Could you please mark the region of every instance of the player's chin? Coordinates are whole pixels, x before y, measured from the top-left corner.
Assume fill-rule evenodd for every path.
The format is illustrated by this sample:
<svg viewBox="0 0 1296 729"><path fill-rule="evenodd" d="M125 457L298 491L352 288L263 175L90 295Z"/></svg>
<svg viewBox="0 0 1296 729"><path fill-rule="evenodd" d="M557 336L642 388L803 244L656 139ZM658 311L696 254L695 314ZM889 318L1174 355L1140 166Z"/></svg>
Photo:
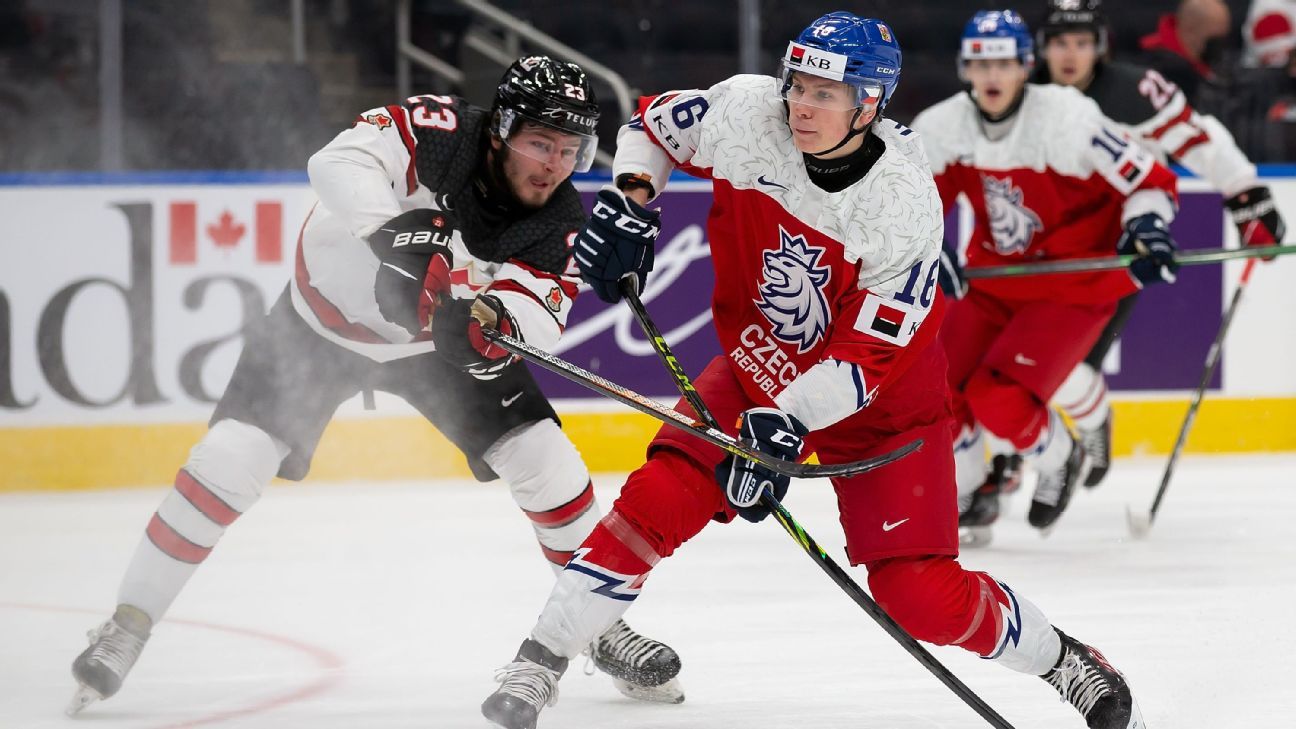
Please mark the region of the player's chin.
<svg viewBox="0 0 1296 729"><path fill-rule="evenodd" d="M528 181L514 189L518 199L526 206L532 208L543 207L552 196L557 186L553 183L539 183Z"/></svg>
<svg viewBox="0 0 1296 729"><path fill-rule="evenodd" d="M813 154L822 150L823 146L820 133L793 129L793 142L798 151L809 154Z"/></svg>

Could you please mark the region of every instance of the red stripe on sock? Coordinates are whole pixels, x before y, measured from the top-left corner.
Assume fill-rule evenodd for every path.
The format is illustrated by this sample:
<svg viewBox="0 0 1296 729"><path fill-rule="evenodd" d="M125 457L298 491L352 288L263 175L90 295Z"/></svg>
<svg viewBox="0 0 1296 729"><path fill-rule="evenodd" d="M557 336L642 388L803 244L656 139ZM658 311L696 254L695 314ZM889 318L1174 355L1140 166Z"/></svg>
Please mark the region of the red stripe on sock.
<svg viewBox="0 0 1296 729"><path fill-rule="evenodd" d="M571 559L574 553L573 551L559 551L551 549L540 543L541 551L546 559L552 563L561 567L565 566Z"/></svg>
<svg viewBox="0 0 1296 729"><path fill-rule="evenodd" d="M211 547L202 547L186 539L172 527L161 519L159 515L155 513L147 526L146 534L152 543L165 554L179 561L191 564L199 564L206 558L211 551Z"/></svg>
<svg viewBox="0 0 1296 729"><path fill-rule="evenodd" d="M195 479L186 470L181 469L176 476L175 483L176 490L200 512L213 522L223 527L227 527L242 514L231 507Z"/></svg>
<svg viewBox="0 0 1296 729"><path fill-rule="evenodd" d="M567 503L548 511L538 512L523 510L530 520L536 525L547 528L556 528L568 525L586 513L592 506L594 502L594 494L591 481L579 495Z"/></svg>

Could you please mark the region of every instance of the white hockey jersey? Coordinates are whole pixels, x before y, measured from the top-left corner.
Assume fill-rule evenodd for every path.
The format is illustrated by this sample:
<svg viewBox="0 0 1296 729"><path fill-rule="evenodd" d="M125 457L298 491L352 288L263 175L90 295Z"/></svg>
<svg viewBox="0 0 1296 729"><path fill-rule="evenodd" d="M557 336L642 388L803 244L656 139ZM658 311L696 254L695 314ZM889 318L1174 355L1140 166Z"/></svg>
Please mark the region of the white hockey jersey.
<svg viewBox="0 0 1296 729"><path fill-rule="evenodd" d="M310 182L319 199L300 232L291 296L295 309L316 332L327 339L377 361L388 361L436 349L425 333L416 337L381 316L373 291L379 261L364 239L380 225L403 212L419 208L450 209L459 227L453 235L453 297L470 299L485 291L499 298L516 321L519 335L542 350L552 348L564 328L577 290L580 275L570 255L571 238L586 218L570 180L560 185L546 207L514 220L496 224L485 221L471 186L472 171L481 163L485 112L450 96L416 96L402 104L372 109L309 159Z"/></svg>

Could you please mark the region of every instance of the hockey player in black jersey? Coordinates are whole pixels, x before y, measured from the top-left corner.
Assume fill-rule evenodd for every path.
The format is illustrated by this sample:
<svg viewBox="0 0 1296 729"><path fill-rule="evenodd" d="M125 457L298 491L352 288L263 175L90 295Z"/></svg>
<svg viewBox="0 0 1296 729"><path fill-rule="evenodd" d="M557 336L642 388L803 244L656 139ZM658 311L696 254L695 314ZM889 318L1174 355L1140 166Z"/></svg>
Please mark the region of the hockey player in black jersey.
<svg viewBox="0 0 1296 729"><path fill-rule="evenodd" d="M502 479L533 526L542 553L557 573L600 519L588 472L528 370L482 336L482 327L494 328L546 349L557 343L580 282L567 242L586 220L570 174L590 168L599 108L581 68L536 55L517 60L501 79L492 110L476 109L457 97L425 95L367 111L308 161L311 186L320 200L302 225L293 278L270 312L246 331L244 350L204 437L195 445L169 493L153 516L120 584L115 614L98 628L71 668L79 686L68 713L116 693L159 620L231 523L255 503L274 476L300 481L307 473L318 441L339 403L362 391L383 390L405 399L462 451L479 480ZM681 664L674 650L617 622L590 647L592 660L630 697L677 702L684 698L674 678Z"/></svg>
<svg viewBox="0 0 1296 729"><path fill-rule="evenodd" d="M1256 167L1241 152L1228 130L1215 118L1195 112L1180 89L1153 69L1109 60L1108 29L1099 0L1048 0L1048 14L1038 26L1038 46L1044 63L1037 64L1034 82L1073 86L1095 100L1104 114L1125 128L1129 135L1165 160L1176 162L1209 182L1221 192L1244 245L1275 245L1283 240L1286 227L1268 187L1259 182ZM1112 416L1100 365L1131 313L1138 294L1125 298L1092 351L1055 394L1053 403L1067 412L1079 430L1093 465L1084 485L1093 487L1102 481L1110 465Z"/></svg>

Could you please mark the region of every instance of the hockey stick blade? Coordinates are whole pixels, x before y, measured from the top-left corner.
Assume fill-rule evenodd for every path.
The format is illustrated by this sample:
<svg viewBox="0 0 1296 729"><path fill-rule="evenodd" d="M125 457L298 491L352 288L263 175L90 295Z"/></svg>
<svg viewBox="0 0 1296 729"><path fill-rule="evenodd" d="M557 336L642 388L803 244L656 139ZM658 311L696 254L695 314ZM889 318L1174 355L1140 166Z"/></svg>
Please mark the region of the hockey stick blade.
<svg viewBox="0 0 1296 729"><path fill-rule="evenodd" d="M562 377L608 397L617 400L666 424L692 434L725 451L751 461L757 462L773 471L796 478L819 478L852 476L882 467L908 455L922 446L923 441L918 439L890 452L869 459L839 464L815 464L795 463L746 447L730 435L622 386L545 351L493 330L482 329L484 336L514 354Z"/></svg>
<svg viewBox="0 0 1296 729"><path fill-rule="evenodd" d="M1148 535L1151 528L1151 519L1148 514L1136 513L1133 508L1127 505L1126 510L1127 522L1131 536L1138 540L1145 539Z"/></svg>

